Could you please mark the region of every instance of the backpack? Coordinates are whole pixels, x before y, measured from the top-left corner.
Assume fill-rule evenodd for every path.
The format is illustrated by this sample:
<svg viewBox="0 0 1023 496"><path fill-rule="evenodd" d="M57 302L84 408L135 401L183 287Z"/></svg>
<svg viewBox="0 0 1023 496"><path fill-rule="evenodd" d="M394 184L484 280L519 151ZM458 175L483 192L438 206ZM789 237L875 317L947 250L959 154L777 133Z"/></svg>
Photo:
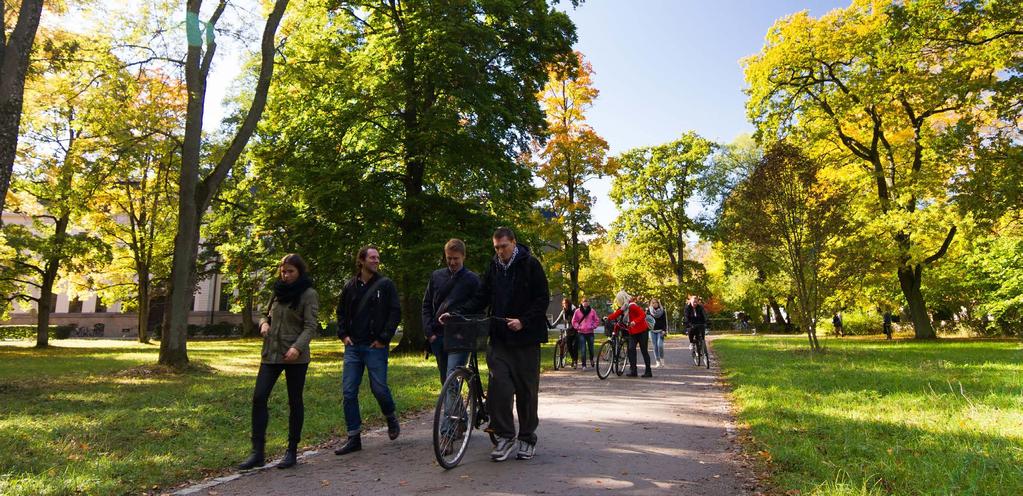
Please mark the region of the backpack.
<svg viewBox="0 0 1023 496"><path fill-rule="evenodd" d="M646 323L647 321L648 330L652 330L656 327L656 321L648 312L645 316Z"/></svg>

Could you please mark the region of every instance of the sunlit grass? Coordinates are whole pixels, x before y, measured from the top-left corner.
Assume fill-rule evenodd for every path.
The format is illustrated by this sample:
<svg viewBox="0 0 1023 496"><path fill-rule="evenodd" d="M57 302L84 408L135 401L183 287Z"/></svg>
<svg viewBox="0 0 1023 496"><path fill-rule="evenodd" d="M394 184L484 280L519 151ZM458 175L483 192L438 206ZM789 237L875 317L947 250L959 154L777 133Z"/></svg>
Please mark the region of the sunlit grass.
<svg viewBox="0 0 1023 496"><path fill-rule="evenodd" d="M798 489L803 494L841 495L852 494L1023 494L1023 347L1018 341L929 340L827 339L824 353L810 354L802 337L731 336L715 339L714 346L732 387L741 422L749 427L753 443L749 450L772 467L774 484L783 491Z"/></svg>
<svg viewBox="0 0 1023 496"><path fill-rule="evenodd" d="M194 371L174 375L154 368L159 346L114 340L61 340L48 350L35 350L29 341L0 344L0 397L4 398L0 418L0 494L132 494L156 486L166 486L220 472L248 456L251 400L261 343L257 340L194 341L188 344L191 361L202 365ZM335 338L313 341L314 359L309 370L305 392L306 414L302 446L318 445L345 431L341 405L341 365L343 348ZM391 356L389 379L401 416L432 408L439 388L434 360L424 360L422 355ZM271 397L271 422L267 439L270 455L281 455L286 444L287 398L283 377ZM383 426L382 417L364 379L361 401L365 424L370 428Z"/></svg>

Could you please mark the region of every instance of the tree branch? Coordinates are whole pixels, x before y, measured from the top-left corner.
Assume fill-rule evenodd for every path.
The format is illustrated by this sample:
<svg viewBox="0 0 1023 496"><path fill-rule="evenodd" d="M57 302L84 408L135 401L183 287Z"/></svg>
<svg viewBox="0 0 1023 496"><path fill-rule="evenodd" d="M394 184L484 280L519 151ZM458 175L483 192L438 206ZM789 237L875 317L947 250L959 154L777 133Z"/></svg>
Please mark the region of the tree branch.
<svg viewBox="0 0 1023 496"><path fill-rule="evenodd" d="M937 252L929 257L922 262L925 264L929 264L939 259L944 256L957 231L957 227L954 224L950 229L943 243Z"/></svg>

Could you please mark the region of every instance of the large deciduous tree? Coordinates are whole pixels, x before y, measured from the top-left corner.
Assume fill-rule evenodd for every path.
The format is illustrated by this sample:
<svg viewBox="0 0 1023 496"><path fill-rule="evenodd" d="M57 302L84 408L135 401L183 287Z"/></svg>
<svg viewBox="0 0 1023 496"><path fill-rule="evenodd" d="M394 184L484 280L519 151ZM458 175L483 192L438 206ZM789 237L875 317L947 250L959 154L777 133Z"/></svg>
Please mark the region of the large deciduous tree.
<svg viewBox="0 0 1023 496"><path fill-rule="evenodd" d="M737 187L736 194L729 198L729 206L741 220L737 232L758 251L779 252L781 266L788 277L794 297L796 320L807 334L812 349L819 349L816 330L823 303L843 278L849 275L836 255L842 239L849 234L851 224L847 219L847 204L851 195L839 185L827 179L819 162L808 157L798 148L782 141L769 149L748 179Z"/></svg>
<svg viewBox="0 0 1023 496"><path fill-rule="evenodd" d="M202 168L203 135L202 130L206 99L207 83L217 47L215 36L216 28L227 7L227 0L220 0L206 21L200 21L202 0L188 0L186 6L186 35L188 47L185 62L185 79L188 95L179 182L178 219L170 281L168 303L162 333L159 362L166 365L181 366L187 364L187 320L196 280L200 225L207 209L220 188L221 184L242 153L255 130L264 110L273 73L277 46L276 33L290 0L276 0L271 4L262 33L258 74L249 107L228 146L212 159L210 168Z"/></svg>
<svg viewBox="0 0 1023 496"><path fill-rule="evenodd" d="M49 317L53 310L55 284L63 274L87 272L110 258L109 248L96 236L82 229L82 219L90 209L92 198L112 174L111 158L124 149L135 145L140 137L124 131L118 110L125 80L115 60L110 56L107 43L99 38L80 37L57 31L50 34L46 59L54 62L26 84L25 130L19 156L19 174L13 184L12 211L29 219L24 225L8 225L4 227L8 245L13 249L14 259L0 268L0 277L16 281L24 291L15 297L37 302L37 347L48 347Z"/></svg>
<svg viewBox="0 0 1023 496"><path fill-rule="evenodd" d="M744 61L750 97L747 107L761 138L771 141L796 129L809 136L832 142L860 161L862 172L873 183L875 230L886 232L892 244L887 257L893 262L918 338L935 337L921 288L924 268L944 256L957 231L956 216L949 200L948 187L954 177L970 174L972 163L949 160L948 151L962 149L976 132L955 132L990 121L988 109L1017 77L1020 48L1020 3L1011 1L973 1L949 2L934 0L901 3L855 0L850 7L833 11L816 20L804 12L781 19L769 30L763 51Z"/></svg>
<svg viewBox="0 0 1023 496"><path fill-rule="evenodd" d="M696 221L685 211L690 201L696 199L701 193L711 157L716 145L692 132L686 132L677 140L661 145L632 149L612 158L615 173L610 195L621 212L613 228L626 237L630 245L650 247L650 255L667 259L680 295L689 289L685 286L696 281L693 275L703 272L699 262L686 259L688 236L697 229Z"/></svg>
<svg viewBox="0 0 1023 496"><path fill-rule="evenodd" d="M452 236L468 240L471 266L479 267L486 258L485 243L497 222L516 222L531 217L535 197L529 166L518 158L544 130L544 116L535 97L547 80L547 66L571 59L575 32L569 17L545 0L487 0L420 2L395 0L386 2L309 2L286 28L290 41L283 54L289 62L278 78L270 111L257 152L259 171L266 171L273 191L286 191L294 206L279 206L281 220L302 237L279 231L279 246L308 253L319 270L318 281L337 293L353 267L352 259L359 245L371 242L381 246L385 271L398 284L403 312L400 350L419 351L424 341L419 310L427 273L440 262L442 244Z"/></svg>
<svg viewBox="0 0 1023 496"><path fill-rule="evenodd" d="M589 192L585 185L588 180L602 176L607 172L606 153L609 145L586 122L586 113L599 93L592 83L592 66L577 52L577 63L554 66L549 71L549 80L538 97L547 116L548 138L545 146L538 148L537 176L544 182L542 205L552 212L559 231L560 246L564 261L564 271L568 272L569 294L573 303L579 300L579 274L581 262L585 255L586 246L579 236L596 234L600 227L591 219L591 209L595 199Z"/></svg>
<svg viewBox="0 0 1023 496"><path fill-rule="evenodd" d="M3 16L3 23L0 39L2 50L0 54L0 212L4 211L7 191L11 181L16 155L23 104L24 88L32 51L43 8L44 0L23 0L19 2L4 3L0 6ZM15 12L13 7L17 7L17 16L8 17Z"/></svg>

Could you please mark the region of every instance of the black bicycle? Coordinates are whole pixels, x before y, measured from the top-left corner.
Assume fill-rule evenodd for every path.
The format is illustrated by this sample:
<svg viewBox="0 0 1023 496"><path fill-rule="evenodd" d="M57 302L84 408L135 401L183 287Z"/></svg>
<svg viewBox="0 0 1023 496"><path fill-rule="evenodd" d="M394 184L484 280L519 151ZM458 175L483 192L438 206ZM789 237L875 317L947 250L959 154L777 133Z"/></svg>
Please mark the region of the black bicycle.
<svg viewBox="0 0 1023 496"><path fill-rule="evenodd" d="M618 377L624 373L627 362L627 348L626 344L627 340L625 336L627 327L620 319L613 322L609 321L605 321L605 333L610 328L610 336L601 346L596 358L596 371L599 378L603 380L610 376L612 370Z"/></svg>
<svg viewBox="0 0 1023 496"><path fill-rule="evenodd" d="M566 357L568 354L568 347L566 330L562 329L559 337L555 344L553 351L553 364L554 370L558 370L566 366Z"/></svg>
<svg viewBox="0 0 1023 496"><path fill-rule="evenodd" d="M706 326L698 326L690 329L690 333L696 332L696 338L692 341L691 354L695 365L700 366L703 362L709 370L710 366L710 362L709 353L706 342Z"/></svg>
<svg viewBox="0 0 1023 496"><path fill-rule="evenodd" d="M466 452L472 431L489 422L489 416L486 404L486 395L479 371L477 350L485 345L485 341L489 333L489 321L496 318L479 315L467 316L452 314L445 323L444 336L444 349L449 352L471 351L467 364L453 370L444 383L436 403L433 426L433 445L437 461L444 469L451 469L459 464ZM497 440L496 435L488 428L491 442L496 446Z"/></svg>

